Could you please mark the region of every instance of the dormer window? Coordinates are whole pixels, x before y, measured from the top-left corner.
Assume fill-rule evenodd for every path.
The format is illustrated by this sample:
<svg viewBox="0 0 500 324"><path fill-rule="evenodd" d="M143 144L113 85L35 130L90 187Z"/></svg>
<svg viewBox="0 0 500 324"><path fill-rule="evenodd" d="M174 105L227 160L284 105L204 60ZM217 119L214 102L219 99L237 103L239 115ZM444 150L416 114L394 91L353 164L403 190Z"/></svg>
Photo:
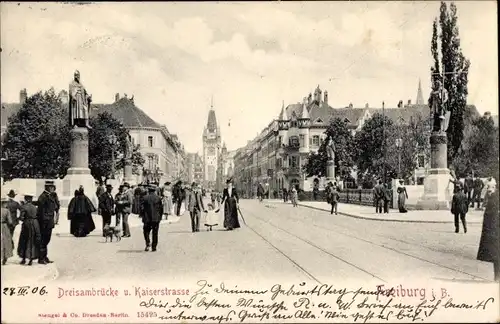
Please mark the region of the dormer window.
<svg viewBox="0 0 500 324"><path fill-rule="evenodd" d="M316 121L316 123L323 123L323 120L320 118L319 117Z"/></svg>

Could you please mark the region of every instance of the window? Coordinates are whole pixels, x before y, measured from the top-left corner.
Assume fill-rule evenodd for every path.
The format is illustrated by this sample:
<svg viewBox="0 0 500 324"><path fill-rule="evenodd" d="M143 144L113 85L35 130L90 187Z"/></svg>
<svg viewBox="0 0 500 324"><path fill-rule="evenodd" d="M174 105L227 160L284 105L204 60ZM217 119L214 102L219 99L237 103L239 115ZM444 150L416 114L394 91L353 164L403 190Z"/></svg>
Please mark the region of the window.
<svg viewBox="0 0 500 324"><path fill-rule="evenodd" d="M298 166L298 157L296 156L291 156L289 160L289 166L293 168Z"/></svg>
<svg viewBox="0 0 500 324"><path fill-rule="evenodd" d="M297 121L291 121L291 127L297 127L298 125Z"/></svg>
<svg viewBox="0 0 500 324"><path fill-rule="evenodd" d="M293 147L299 145L299 138L297 136L293 136L289 138L289 145Z"/></svg>
<svg viewBox="0 0 500 324"><path fill-rule="evenodd" d="M318 135L314 135L312 138L312 142L313 146L319 146L320 144L320 137Z"/></svg>
<svg viewBox="0 0 500 324"><path fill-rule="evenodd" d="M153 140L153 136L148 136L148 145L149 147L153 147L154 142Z"/></svg>
<svg viewBox="0 0 500 324"><path fill-rule="evenodd" d="M305 147L305 136L302 134L299 135L300 143L300 147Z"/></svg>
<svg viewBox="0 0 500 324"><path fill-rule="evenodd" d="M214 156L215 154L215 148L213 147L208 147L208 155L210 156Z"/></svg>

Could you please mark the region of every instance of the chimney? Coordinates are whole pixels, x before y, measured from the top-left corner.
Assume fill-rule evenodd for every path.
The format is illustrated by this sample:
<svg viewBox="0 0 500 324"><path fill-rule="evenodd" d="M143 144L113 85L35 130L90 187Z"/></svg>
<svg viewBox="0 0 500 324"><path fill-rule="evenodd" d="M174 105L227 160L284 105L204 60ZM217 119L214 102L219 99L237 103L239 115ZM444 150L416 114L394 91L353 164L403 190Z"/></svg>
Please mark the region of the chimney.
<svg viewBox="0 0 500 324"><path fill-rule="evenodd" d="M369 104L367 102L365 105L365 108L369 108Z"/></svg>
<svg viewBox="0 0 500 324"><path fill-rule="evenodd" d="M410 106L411 104L411 99L409 99L407 105Z"/></svg>
<svg viewBox="0 0 500 324"><path fill-rule="evenodd" d="M491 117L491 112L488 111L484 113L484 117L488 117L487 118Z"/></svg>
<svg viewBox="0 0 500 324"><path fill-rule="evenodd" d="M324 102L327 106L328 104L328 93L326 90L324 93Z"/></svg>
<svg viewBox="0 0 500 324"><path fill-rule="evenodd" d="M127 96L128 97L126 93L124 95L125 100L126 98L127 100Z"/></svg>
<svg viewBox="0 0 500 324"><path fill-rule="evenodd" d="M398 103L397 107L399 108L403 108L403 102L401 99Z"/></svg>
<svg viewBox="0 0 500 324"><path fill-rule="evenodd" d="M119 101L120 97L119 93L116 93L115 96L115 102Z"/></svg>
<svg viewBox="0 0 500 324"><path fill-rule="evenodd" d="M308 100L308 104L311 104L312 99L312 95L313 94L309 93Z"/></svg>
<svg viewBox="0 0 500 324"><path fill-rule="evenodd" d="M348 107L351 108L353 108L353 104L351 102Z"/></svg>
<svg viewBox="0 0 500 324"><path fill-rule="evenodd" d="M27 98L27 92L25 88L20 91L20 104L22 105L26 102Z"/></svg>

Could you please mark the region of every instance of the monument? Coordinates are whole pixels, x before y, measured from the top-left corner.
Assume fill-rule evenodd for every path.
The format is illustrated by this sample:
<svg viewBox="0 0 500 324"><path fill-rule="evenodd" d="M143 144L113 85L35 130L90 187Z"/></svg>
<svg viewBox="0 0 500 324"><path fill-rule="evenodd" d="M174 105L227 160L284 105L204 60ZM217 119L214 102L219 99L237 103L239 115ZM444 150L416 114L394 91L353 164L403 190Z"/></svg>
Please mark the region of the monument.
<svg viewBox="0 0 500 324"><path fill-rule="evenodd" d="M429 172L424 181L424 194L417 202L416 209L423 210L450 210L451 197L449 183L450 185L450 171L447 165L447 136L446 132L448 125L451 112L444 108L448 98L447 93L441 82L438 79L434 84L434 90L431 94L431 107L433 120L432 131L430 138L431 151Z"/></svg>
<svg viewBox="0 0 500 324"><path fill-rule="evenodd" d="M327 182L331 181L334 182L335 180L335 145L332 138L330 137L327 144L326 148L327 156L327 164L326 177Z"/></svg>
<svg viewBox="0 0 500 324"><path fill-rule="evenodd" d="M92 97L87 92L85 88L80 81L80 75L79 71L75 71L73 80L69 86L69 100L68 105L71 143L70 166L63 180L63 188L62 196L60 200L63 207L67 207L71 199L74 195L74 191L83 186L86 194L97 207L96 186L95 180L92 176L89 167L89 131L90 127L89 123L90 105L92 101Z"/></svg>
<svg viewBox="0 0 500 324"><path fill-rule="evenodd" d="M130 135L128 135L127 140L126 146L125 157L124 162L125 160L124 171L124 182L128 182L131 186L135 184L135 178L133 174L132 164L132 160L133 146L132 139Z"/></svg>

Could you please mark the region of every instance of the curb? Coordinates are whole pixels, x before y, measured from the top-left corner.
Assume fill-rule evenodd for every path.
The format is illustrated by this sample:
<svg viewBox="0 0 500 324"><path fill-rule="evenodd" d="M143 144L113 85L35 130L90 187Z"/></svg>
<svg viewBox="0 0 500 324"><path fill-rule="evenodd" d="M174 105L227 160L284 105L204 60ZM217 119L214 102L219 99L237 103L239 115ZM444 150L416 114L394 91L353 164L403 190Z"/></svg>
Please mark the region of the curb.
<svg viewBox="0 0 500 324"><path fill-rule="evenodd" d="M356 215L343 212L338 212L338 215L350 217L360 219L376 221L389 222L412 223L420 223L443 224L452 224L455 222L451 221L447 221L419 220L413 220L393 219L379 218L375 218L363 216ZM329 212L330 211L322 208L321 208L302 204L298 203L298 206L309 208L317 210ZM481 222L477 222L469 221L466 223L471 224L481 224Z"/></svg>

